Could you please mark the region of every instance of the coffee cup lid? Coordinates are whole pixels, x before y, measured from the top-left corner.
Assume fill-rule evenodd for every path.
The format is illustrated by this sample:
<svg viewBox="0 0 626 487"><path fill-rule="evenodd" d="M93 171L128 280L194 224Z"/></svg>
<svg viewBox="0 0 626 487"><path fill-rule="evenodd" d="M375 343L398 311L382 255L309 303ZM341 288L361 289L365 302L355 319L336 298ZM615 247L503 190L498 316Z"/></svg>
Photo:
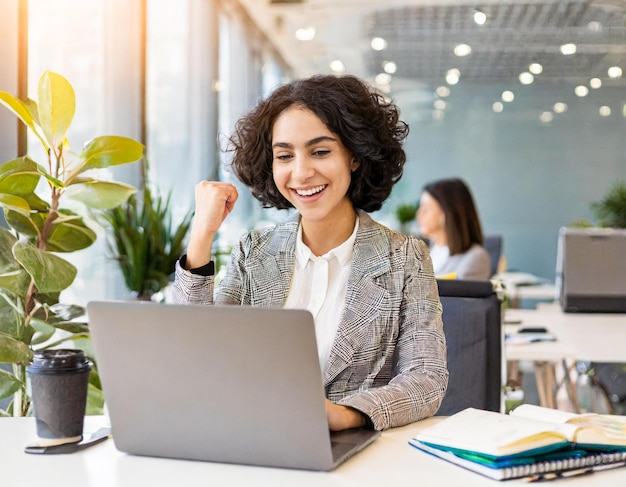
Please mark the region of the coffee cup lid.
<svg viewBox="0 0 626 487"><path fill-rule="evenodd" d="M35 352L31 363L27 368L28 372L46 374L47 373L70 372L82 370L86 368L90 368L91 364L89 360L84 354L83 350L71 349L50 349Z"/></svg>

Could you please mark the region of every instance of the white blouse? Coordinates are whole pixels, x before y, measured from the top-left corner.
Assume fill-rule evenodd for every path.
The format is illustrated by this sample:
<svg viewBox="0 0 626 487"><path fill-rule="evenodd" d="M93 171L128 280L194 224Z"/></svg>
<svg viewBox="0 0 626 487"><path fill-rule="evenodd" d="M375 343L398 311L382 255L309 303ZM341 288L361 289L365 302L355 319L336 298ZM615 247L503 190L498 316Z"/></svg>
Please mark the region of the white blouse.
<svg viewBox="0 0 626 487"><path fill-rule="evenodd" d="M296 259L294 272L289 293L285 304L286 308L308 309L314 318L319 359L323 377L326 374L330 353L341 318L345 303L345 298L349 273L352 261L352 255L354 242L360 220L356 218L355 226L351 235L345 242L321 256L315 256L302 240L302 229L301 224L298 229L295 251Z"/></svg>

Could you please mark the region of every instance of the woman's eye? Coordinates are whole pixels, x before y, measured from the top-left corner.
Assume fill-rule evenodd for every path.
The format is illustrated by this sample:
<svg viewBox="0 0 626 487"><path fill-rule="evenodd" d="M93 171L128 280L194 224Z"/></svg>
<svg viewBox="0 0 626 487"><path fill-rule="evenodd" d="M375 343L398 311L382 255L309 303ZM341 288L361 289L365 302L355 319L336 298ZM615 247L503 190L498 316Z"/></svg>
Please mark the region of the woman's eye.
<svg viewBox="0 0 626 487"><path fill-rule="evenodd" d="M278 154L274 156L275 160L284 161L291 159L291 154Z"/></svg>
<svg viewBox="0 0 626 487"><path fill-rule="evenodd" d="M325 149L318 149L314 151L313 154L316 157L323 157L328 155L332 151Z"/></svg>

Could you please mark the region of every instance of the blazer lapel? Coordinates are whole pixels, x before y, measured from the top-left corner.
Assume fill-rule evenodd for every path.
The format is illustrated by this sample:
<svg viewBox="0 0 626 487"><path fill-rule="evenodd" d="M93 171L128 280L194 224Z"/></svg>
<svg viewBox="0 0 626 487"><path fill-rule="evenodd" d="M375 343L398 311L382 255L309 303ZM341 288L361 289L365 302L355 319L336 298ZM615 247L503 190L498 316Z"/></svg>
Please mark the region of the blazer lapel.
<svg viewBox="0 0 626 487"><path fill-rule="evenodd" d="M295 242L299 220L299 215L295 215L286 222L277 226L271 238L262 250L269 258L258 259L257 265L251 277L255 290L252 305L264 307L283 307L286 300L292 277L295 260Z"/></svg>
<svg viewBox="0 0 626 487"><path fill-rule="evenodd" d="M377 316L381 303L388 299L388 291L377 284L376 279L383 274L390 272L389 249L389 242L382 228L375 223L365 212L359 211L359 227L355 240L353 251L353 260L350 272L346 294L346 302L336 336L329 357L329 366L323 383L327 384L349 365L362 336L368 333L369 325Z"/></svg>

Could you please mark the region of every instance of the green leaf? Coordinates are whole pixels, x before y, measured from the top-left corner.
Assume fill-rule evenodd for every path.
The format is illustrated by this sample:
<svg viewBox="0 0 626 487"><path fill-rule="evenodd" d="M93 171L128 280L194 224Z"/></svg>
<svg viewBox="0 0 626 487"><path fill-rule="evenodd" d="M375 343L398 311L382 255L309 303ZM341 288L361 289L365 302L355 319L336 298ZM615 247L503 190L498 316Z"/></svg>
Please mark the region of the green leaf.
<svg viewBox="0 0 626 487"><path fill-rule="evenodd" d="M0 369L0 399L2 399L10 396L19 390L23 385L21 381L16 377L12 374L4 370Z"/></svg>
<svg viewBox="0 0 626 487"><path fill-rule="evenodd" d="M54 335L56 328L45 322L38 319L33 318L30 322L30 326L34 329L34 333L30 341L30 345L35 345L39 344L44 343L50 339Z"/></svg>
<svg viewBox="0 0 626 487"><path fill-rule="evenodd" d="M0 272L14 271L19 269L20 267L15 261L11 250L13 246L17 241L17 238L7 229L0 227Z"/></svg>
<svg viewBox="0 0 626 487"><path fill-rule="evenodd" d="M0 193L6 193L18 196L28 195L34 192L40 179L40 169L38 165L27 157L23 157L4 163L0 167Z"/></svg>
<svg viewBox="0 0 626 487"><path fill-rule="evenodd" d="M138 161L143 157L143 145L133 139L119 136L102 136L93 139L86 143L80 155L80 159L84 161L80 172L96 168L101 168Z"/></svg>
<svg viewBox="0 0 626 487"><path fill-rule="evenodd" d="M2 104L17 116L39 139L46 150L50 148L49 144L45 140L40 133L37 126L38 124L37 115L37 104L32 100L29 99L26 103L6 92L0 92L0 104Z"/></svg>
<svg viewBox="0 0 626 487"><path fill-rule="evenodd" d="M89 328L87 323L83 322L60 322L55 324L55 328L63 330L73 334L77 334L81 333L84 334L89 332Z"/></svg>
<svg viewBox="0 0 626 487"><path fill-rule="evenodd" d="M86 411L86 415L102 415L104 412L104 408L105 398L102 389L97 387L89 381L88 389Z"/></svg>
<svg viewBox="0 0 626 487"><path fill-rule="evenodd" d="M40 123L43 132L51 147L57 148L62 145L75 113L75 95L73 87L63 76L49 71L45 71L40 78L38 90L38 111Z"/></svg>
<svg viewBox="0 0 626 487"><path fill-rule="evenodd" d="M66 191L67 196L73 199L80 201L90 208L101 210L113 208L120 205L130 197L137 189L132 186L124 183L93 180L88 182L75 184L71 185Z"/></svg>
<svg viewBox="0 0 626 487"><path fill-rule="evenodd" d="M20 197L9 194L4 193L0 193L0 206L8 210L16 212L26 217L30 216L30 207L25 199Z"/></svg>
<svg viewBox="0 0 626 487"><path fill-rule="evenodd" d="M4 333L15 338L19 338L21 334L22 326L25 317L21 315L14 305L16 303L9 303L4 295L0 295L0 333Z"/></svg>
<svg viewBox="0 0 626 487"><path fill-rule="evenodd" d="M0 362L9 363L29 363L32 358L32 352L26 344L5 333L0 332Z"/></svg>
<svg viewBox="0 0 626 487"><path fill-rule="evenodd" d="M27 292L30 281L30 276L21 268L17 270L0 274L0 288L5 289L14 294L20 296L24 296Z"/></svg>
<svg viewBox="0 0 626 487"><path fill-rule="evenodd" d="M50 233L46 242L46 247L48 251L57 252L71 252L89 247L93 244L97 237L95 232L85 225L81 217L63 209L58 218L52 224Z"/></svg>
<svg viewBox="0 0 626 487"><path fill-rule="evenodd" d="M63 259L49 252L43 251L28 243L18 242L13 246L13 253L16 259L28 273L34 281L38 291L44 293L62 291L71 285L77 273L75 266Z"/></svg>

